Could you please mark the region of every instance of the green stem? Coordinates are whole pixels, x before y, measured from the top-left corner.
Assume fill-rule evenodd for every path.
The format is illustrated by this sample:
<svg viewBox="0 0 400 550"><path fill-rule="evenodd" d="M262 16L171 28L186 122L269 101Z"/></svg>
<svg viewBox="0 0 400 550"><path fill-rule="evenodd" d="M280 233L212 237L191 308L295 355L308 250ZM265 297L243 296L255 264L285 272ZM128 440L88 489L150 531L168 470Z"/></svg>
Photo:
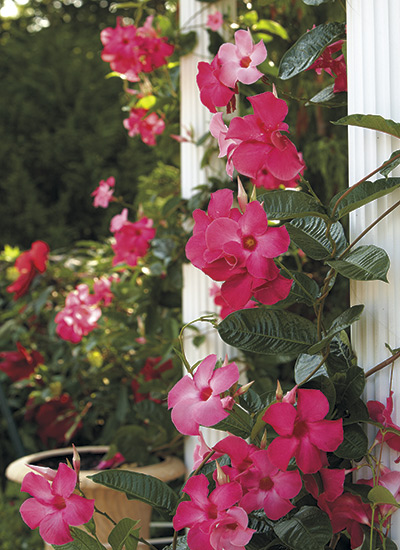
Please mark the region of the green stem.
<svg viewBox="0 0 400 550"><path fill-rule="evenodd" d="M185 329L190 326L197 322L209 322L215 326L215 315L206 315L198 318L184 325L181 330L179 335L179 339L181 351L181 358L184 363L186 369L193 377L194 371L194 367L192 367L186 357L184 350L183 334Z"/></svg>
<svg viewBox="0 0 400 550"><path fill-rule="evenodd" d="M338 258L339 260L342 259L345 254L356 244L376 225L389 214L399 206L400 206L400 200L399 200L382 214L373 222L356 238L355 238Z"/></svg>
<svg viewBox="0 0 400 550"><path fill-rule="evenodd" d="M323 206L323 204L312 188L311 185L308 180L307 180L300 175L300 183L305 185L307 188L307 189L309 192L318 203L322 206Z"/></svg>
<svg viewBox="0 0 400 550"><path fill-rule="evenodd" d="M329 286L331 279L335 276L335 271L332 267L328 273L325 279L324 284L321 295L318 299L317 323L317 328L318 338L321 339L322 331L322 315L325 301L330 291Z"/></svg>
<svg viewBox="0 0 400 550"><path fill-rule="evenodd" d="M336 211L340 203L350 192L356 188L362 183L366 181L371 177L393 162L395 160L400 157L400 153L399 153L384 163L379 167L363 178L348 188L346 192L337 200L332 210L331 214L331 218L333 219Z"/></svg>

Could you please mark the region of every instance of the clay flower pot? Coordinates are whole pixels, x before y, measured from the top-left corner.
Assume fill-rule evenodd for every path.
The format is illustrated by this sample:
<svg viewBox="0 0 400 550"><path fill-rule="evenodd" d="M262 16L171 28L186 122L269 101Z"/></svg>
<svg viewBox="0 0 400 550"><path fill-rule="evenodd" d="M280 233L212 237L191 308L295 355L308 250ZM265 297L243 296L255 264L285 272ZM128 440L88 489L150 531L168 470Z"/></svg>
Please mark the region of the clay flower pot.
<svg viewBox="0 0 400 550"><path fill-rule="evenodd" d="M117 522L124 517L129 517L136 520L140 520L140 536L149 539L150 522L152 509L150 505L136 500L128 500L124 493L116 491L95 483L88 478L88 476L98 473L98 470L80 470L80 486L86 497L95 499L96 507L100 510L105 512ZM10 480L21 484L25 475L32 470L25 465L34 464L40 465L42 460L61 456L60 462L65 462L65 456L72 462L72 447L41 452L25 456L11 463L6 470L6 476ZM138 467L127 463L118 468L150 475L166 482L176 479L185 474L185 467L182 461L175 457L168 457L163 461L153 465ZM97 535L103 544L108 547L108 536L113 526L107 518L95 512L94 517ZM77 448L81 458L87 454L98 454L100 459L108 450L108 446L86 446ZM45 550L52 550L52 546L45 544Z"/></svg>

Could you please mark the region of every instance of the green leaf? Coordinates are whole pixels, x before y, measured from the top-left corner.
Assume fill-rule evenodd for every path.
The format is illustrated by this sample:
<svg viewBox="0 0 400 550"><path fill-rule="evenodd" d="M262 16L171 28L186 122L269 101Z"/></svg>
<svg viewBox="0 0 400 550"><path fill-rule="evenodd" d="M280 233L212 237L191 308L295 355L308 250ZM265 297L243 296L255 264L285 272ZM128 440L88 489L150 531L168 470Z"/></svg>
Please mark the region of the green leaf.
<svg viewBox="0 0 400 550"><path fill-rule="evenodd" d="M175 549L178 550L190 550L188 545L187 544L187 535L178 537L177 538ZM165 547L163 550L173 550L174 546L173 544L170 545ZM201 1L203 0L199 0L197 1Z"/></svg>
<svg viewBox="0 0 400 550"><path fill-rule="evenodd" d="M337 456L341 458L345 458L358 461L366 454L368 447L368 439L361 427L357 424L352 424L344 427L344 438L343 442L334 453Z"/></svg>
<svg viewBox="0 0 400 550"><path fill-rule="evenodd" d="M306 255L315 260L320 260L328 258L332 256L333 249L330 241L326 235L327 226L324 220L320 218L311 216L300 218L285 224L291 238L299 248L303 250ZM344 251L347 245L344 229L340 222L335 222L330 229L330 234L336 245L335 256Z"/></svg>
<svg viewBox="0 0 400 550"><path fill-rule="evenodd" d="M357 305L351 307L340 314L332 323L329 329L324 337L321 341L314 345L309 348L308 353L312 355L313 354L317 353L327 346L327 345L334 336L347 328L353 323L359 319L364 308L364 305Z"/></svg>
<svg viewBox="0 0 400 550"><path fill-rule="evenodd" d="M362 422L368 422L369 418L369 415L367 407L363 400L359 398L355 398L352 402L347 404L346 410L340 415L343 416L343 425L348 425L357 423ZM339 405L339 411L341 408Z"/></svg>
<svg viewBox="0 0 400 550"><path fill-rule="evenodd" d="M312 322L298 315L285 311L267 310L262 308L237 311L227 316L217 327L220 337L227 343L237 348L264 354L275 354L279 353L296 354L303 352L316 341L316 328Z"/></svg>
<svg viewBox="0 0 400 550"><path fill-rule="evenodd" d="M380 280L387 283L388 281L386 276L390 266L390 260L386 252L381 248L374 245L364 245L351 250L345 254L341 260L330 260L326 262L339 273L344 276L350 279L366 281L373 280Z"/></svg>
<svg viewBox="0 0 400 550"><path fill-rule="evenodd" d="M386 167L378 172L386 178L387 178L390 172L394 170L396 167L400 165L400 150L395 150L391 155L389 159L390 160L395 157L397 157L396 159L391 162Z"/></svg>
<svg viewBox="0 0 400 550"><path fill-rule="evenodd" d="M105 550L105 547L99 542L81 529L75 527L71 527L71 534L74 539L73 541L62 545L52 545L54 549L61 550Z"/></svg>
<svg viewBox="0 0 400 550"><path fill-rule="evenodd" d="M251 416L245 411L236 405L234 405L233 409L227 418L224 419L217 424L211 427L212 428L228 432L232 434L240 437L244 439L250 436L253 424Z"/></svg>
<svg viewBox="0 0 400 550"><path fill-rule="evenodd" d="M336 220L341 218L351 212L364 205L369 203L378 198L386 195L398 188L400 185L400 178L393 177L395 178L386 178L373 181L365 181L350 191L340 202L334 213L333 210L336 203L348 190L342 191L334 196L331 200L328 209L329 214Z"/></svg>
<svg viewBox="0 0 400 550"><path fill-rule="evenodd" d="M399 508L400 504L396 500L393 495L386 487L380 486L375 486L368 492L368 497L371 502L375 504L388 504L395 507Z"/></svg>
<svg viewBox="0 0 400 550"><path fill-rule="evenodd" d="M300 383L308 377L317 367L321 363L322 355L318 355L300 354L297 359L295 364L294 371L294 375L296 384ZM321 375L328 376L325 365L323 363L318 370L310 379L310 380Z"/></svg>
<svg viewBox="0 0 400 550"><path fill-rule="evenodd" d="M318 284L306 274L301 272L291 272L293 283L289 295L285 299L278 302L277 306L280 308L284 308L288 305L295 303L304 303L310 306L313 306L320 292Z"/></svg>
<svg viewBox="0 0 400 550"><path fill-rule="evenodd" d="M94 482L119 491L124 492L129 500L139 500L148 504L162 513L166 513L172 515L177 503L177 495L167 484L152 476L136 472L121 470L106 470L88 477Z"/></svg>
<svg viewBox="0 0 400 550"><path fill-rule="evenodd" d="M290 549L297 550L324 550L325 546L332 537L332 529L330 521L327 515L316 507L310 506L304 506L295 514L290 519L281 522L274 526L274 530L276 534Z"/></svg>
<svg viewBox="0 0 400 550"><path fill-rule="evenodd" d="M322 216L326 217L326 213L323 207L312 196L300 191L288 190L272 190L258 197L257 200L261 202L269 220L289 220L294 218L303 217L307 215Z"/></svg>
<svg viewBox="0 0 400 550"><path fill-rule="evenodd" d="M141 463L145 462L148 456L148 451L146 447L147 439L147 433L144 427L137 425L127 425L119 428L113 437L112 442L124 456L128 462L134 462Z"/></svg>
<svg viewBox="0 0 400 550"><path fill-rule="evenodd" d="M331 107L338 107L347 105L347 93L337 92L336 93L333 91L334 85L333 83L322 90L312 97L306 105L307 107L310 103L317 104L324 104Z"/></svg>
<svg viewBox="0 0 400 550"><path fill-rule="evenodd" d="M332 124L349 126L350 125L383 132L391 135L400 139L400 124L390 119L386 119L379 115L352 114L344 117L335 122Z"/></svg>
<svg viewBox="0 0 400 550"><path fill-rule="evenodd" d="M281 24L274 20L261 19L256 23L252 27L252 31L257 32L267 32L275 35L285 40L290 39L286 30Z"/></svg>
<svg viewBox="0 0 400 550"><path fill-rule="evenodd" d="M333 338L330 344L330 352L326 362L328 372L330 376L339 371L345 371L352 366L352 362L354 358L347 332L342 331Z"/></svg>
<svg viewBox="0 0 400 550"><path fill-rule="evenodd" d="M325 47L334 42L344 35L345 31L345 23L331 22L333 23L323 24L318 26L301 36L293 46L284 54L279 67L279 77L284 80L288 79L298 74L308 68L321 54Z"/></svg>
<svg viewBox="0 0 400 550"><path fill-rule="evenodd" d="M140 523L130 518L124 518L119 521L115 527L113 528L108 537L108 541L111 546L112 550L122 550L125 545L125 550L136 550L138 543L139 533L140 529L136 526Z"/></svg>
<svg viewBox="0 0 400 550"><path fill-rule="evenodd" d="M363 369L357 366L352 366L344 373L339 373L333 376L333 381L336 387L337 394L340 396L340 403L343 407L347 408L351 406L352 402L361 396L365 386L365 375Z"/></svg>
<svg viewBox="0 0 400 550"><path fill-rule="evenodd" d="M195 31L188 31L190 32L178 35L177 49L179 50L179 55L184 56L192 52L196 45L197 41L197 35Z"/></svg>

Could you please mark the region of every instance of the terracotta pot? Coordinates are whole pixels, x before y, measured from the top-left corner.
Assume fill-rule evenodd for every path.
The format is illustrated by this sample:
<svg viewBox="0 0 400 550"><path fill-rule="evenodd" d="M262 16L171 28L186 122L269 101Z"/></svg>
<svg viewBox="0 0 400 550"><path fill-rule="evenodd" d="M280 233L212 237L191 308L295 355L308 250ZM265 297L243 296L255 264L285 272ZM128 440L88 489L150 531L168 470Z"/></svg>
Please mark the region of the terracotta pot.
<svg viewBox="0 0 400 550"><path fill-rule="evenodd" d="M93 482L87 477L99 472L96 470L80 470L80 481L81 487L86 497L95 499L96 507L105 512L117 522L124 517L129 517L136 520L140 520L140 536L149 539L150 522L152 509L150 505L136 500L128 500L125 494L108 488ZM143 467L136 467L129 464L122 465L119 469L123 469L150 475L166 482L176 479L185 474L185 467L182 461L175 457L169 457L159 463ZM11 463L6 470L6 476L10 480L21 484L24 477L27 473L33 471L25 464L35 464L46 458L70 454L70 462L72 462L72 447L41 452L25 456ZM107 518L95 512L94 517L97 535L102 543L108 548L108 536L113 526ZM88 453L105 454L108 450L108 446L87 446L76 448L81 456ZM45 544L45 550L52 550L53 546Z"/></svg>

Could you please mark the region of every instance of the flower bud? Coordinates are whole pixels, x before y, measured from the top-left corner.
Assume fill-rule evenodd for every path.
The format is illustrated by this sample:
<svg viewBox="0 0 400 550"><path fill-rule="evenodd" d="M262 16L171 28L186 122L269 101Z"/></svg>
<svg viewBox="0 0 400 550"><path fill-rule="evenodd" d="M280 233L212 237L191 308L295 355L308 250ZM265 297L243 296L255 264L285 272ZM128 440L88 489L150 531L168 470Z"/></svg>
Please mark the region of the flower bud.
<svg viewBox="0 0 400 550"><path fill-rule="evenodd" d="M245 213L248 202L248 196L245 190L239 177L238 178L238 192L237 196L239 205L241 210L243 214Z"/></svg>
<svg viewBox="0 0 400 550"><path fill-rule="evenodd" d="M78 477L79 473L81 464L81 462L80 456L74 444L72 444L73 450L73 458L72 460L74 469Z"/></svg>
<svg viewBox="0 0 400 550"><path fill-rule="evenodd" d="M283 398L283 393L282 388L278 379L277 381L276 398L277 402L281 402Z"/></svg>

